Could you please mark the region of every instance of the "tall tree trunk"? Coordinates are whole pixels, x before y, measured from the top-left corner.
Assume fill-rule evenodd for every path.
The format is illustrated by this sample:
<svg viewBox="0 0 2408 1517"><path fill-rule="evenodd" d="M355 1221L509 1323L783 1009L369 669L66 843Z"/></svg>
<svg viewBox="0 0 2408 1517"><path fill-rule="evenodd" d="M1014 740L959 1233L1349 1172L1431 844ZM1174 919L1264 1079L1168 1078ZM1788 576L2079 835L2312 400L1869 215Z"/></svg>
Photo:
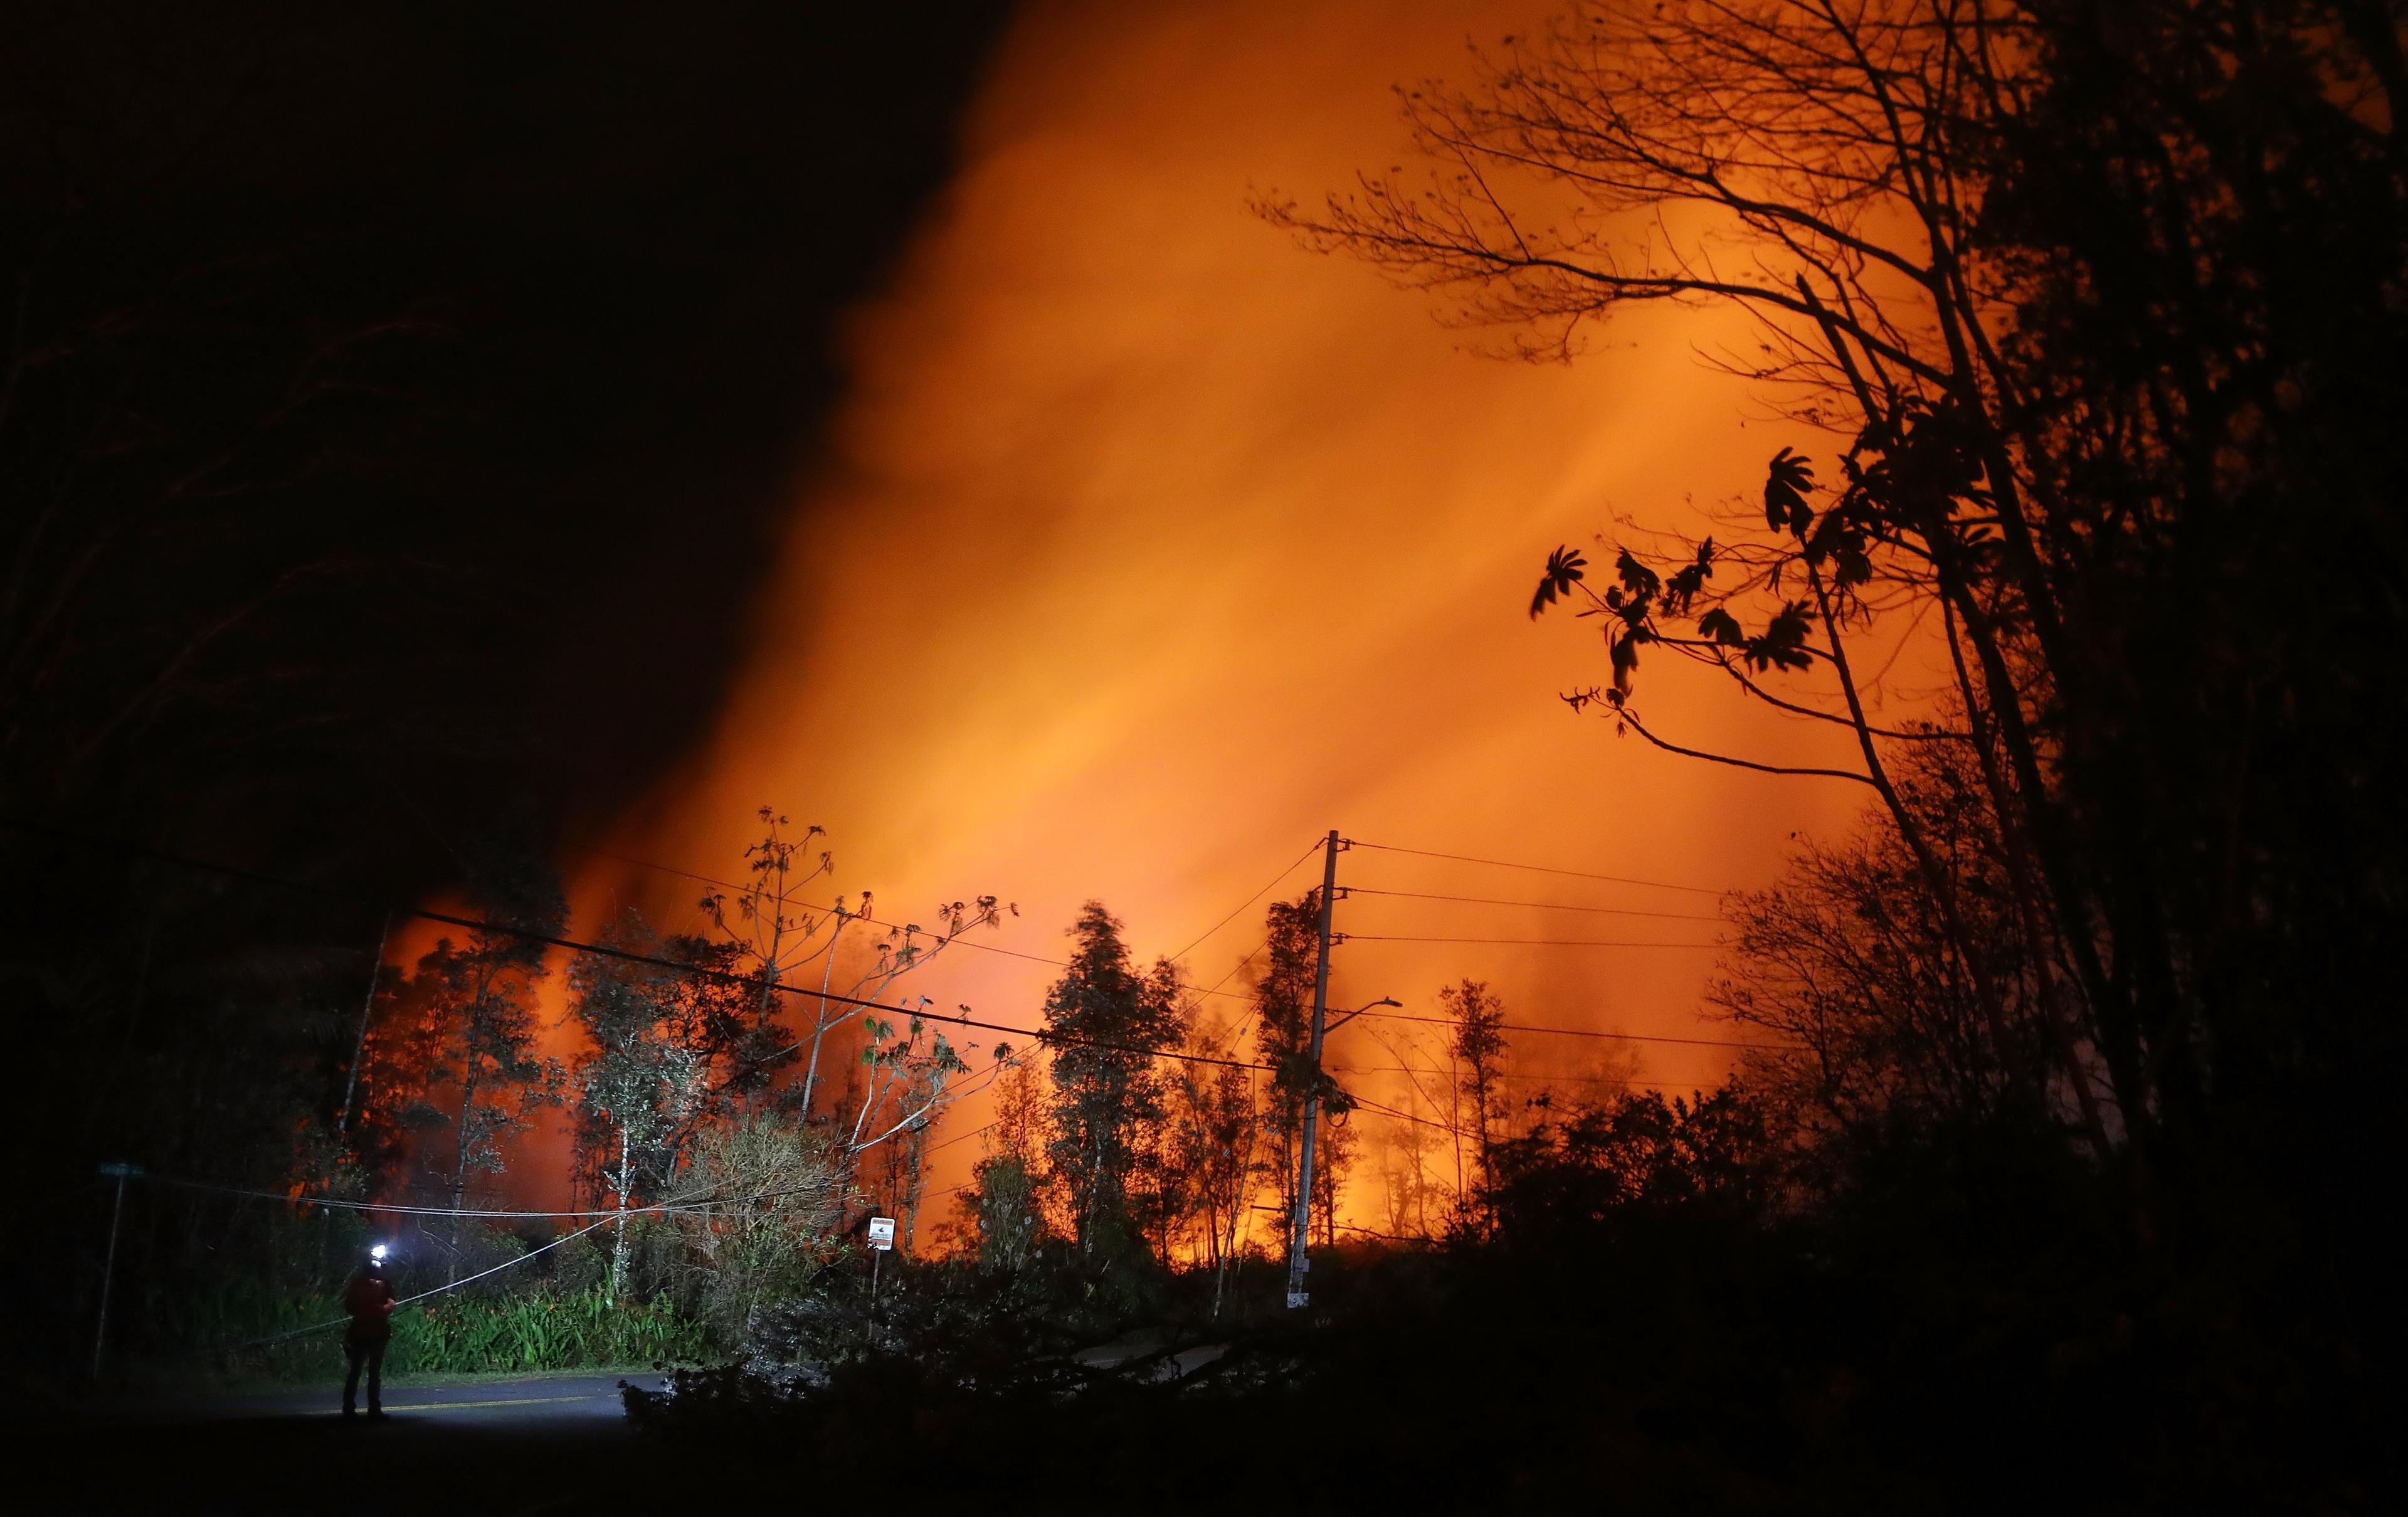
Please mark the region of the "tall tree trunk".
<svg viewBox="0 0 2408 1517"><path fill-rule="evenodd" d="M455 1126L455 1167L452 1175L447 1284L457 1283L468 1160L473 1139L472 1129L476 1109L475 1099L478 1086L472 1052L464 1082L461 1112Z"/></svg>
<svg viewBox="0 0 2408 1517"><path fill-rule="evenodd" d="M354 1048L348 1070L345 1090L337 1119L337 1137L347 1135L348 1122L354 1101L365 1048L365 1040L369 1025L381 976L383 955L389 941L392 912L388 910L382 918L379 943L371 964L371 969L358 1023Z"/></svg>
<svg viewBox="0 0 2408 1517"><path fill-rule="evenodd" d="M917 1217L922 1202L924 1184L924 1155L926 1129L924 1125L917 1125L911 1131L910 1155L909 1181L904 1221L903 1253L907 1258L912 1256Z"/></svg>
<svg viewBox="0 0 2408 1517"><path fill-rule="evenodd" d="M631 1142L627 1125L624 1122L621 1125L621 1153L617 1178L618 1214L616 1219L611 1270L606 1299L608 1304L615 1306L617 1295L623 1287L628 1262L626 1233L628 1192L631 1181Z"/></svg>
<svg viewBox="0 0 2408 1517"><path fill-rule="evenodd" d="M1997 735L2013 769L2019 819L2026 829L2065 945L2091 1009L2098 1042L2129 1139L2144 1132L2149 1102L2138 1036L2127 995L2112 979L2099 953L2086 892L2081 888L2072 861L2076 854L2062 810L2049 796L2036 743L2021 710L2021 694L1985 613L1962 578L1947 572L1942 580L1942 594L1953 594L1968 640L1975 652ZM2127 965L2125 954L2116 954L2118 980Z"/></svg>
<svg viewBox="0 0 2408 1517"><path fill-rule="evenodd" d="M821 996L814 1012L814 1025L803 1090L802 1113L806 1125L810 1123L818 1079L823 1041L830 1026L827 997L832 986L832 976L837 950L844 926L850 919L840 913L825 952Z"/></svg>
<svg viewBox="0 0 2408 1517"><path fill-rule="evenodd" d="M1987 966L1976 952L1961 911L1958 893L1891 781L1880 754L1845 653L1842 629L1817 566L1810 559L1805 568L1830 645L1832 661L1870 780L1884 802L1941 912L1943 930L1970 981L2002 1069L2009 1069L2010 1048L2003 1008Z"/></svg>
<svg viewBox="0 0 2408 1517"><path fill-rule="evenodd" d="M2108 1135L2086 1070L2083 1067L2060 993L2067 990L2055 971L2053 942L2043 930L2020 814L1999 766L1988 720L1962 656L1952 601L1942 593L1943 628L1967 719L1970 737L1990 800L2028 960L2037 983L2041 1005L2064 1072L2074 1094L2086 1134L2097 1157L2103 1165L2110 1156Z"/></svg>

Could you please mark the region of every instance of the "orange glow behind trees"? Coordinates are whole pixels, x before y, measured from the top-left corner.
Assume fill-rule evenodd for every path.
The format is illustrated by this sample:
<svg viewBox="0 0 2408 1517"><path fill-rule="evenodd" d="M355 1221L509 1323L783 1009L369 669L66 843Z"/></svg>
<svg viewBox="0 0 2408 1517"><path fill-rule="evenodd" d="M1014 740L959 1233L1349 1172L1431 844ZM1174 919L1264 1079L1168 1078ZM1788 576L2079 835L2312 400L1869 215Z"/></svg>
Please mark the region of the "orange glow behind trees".
<svg viewBox="0 0 2408 1517"><path fill-rule="evenodd" d="M1021 907L985 944L1055 960L1082 900L1096 896L1125 920L1140 960L1195 940L1326 826L1370 840L1726 889L1768 884L1793 833L1839 826L1863 804L1856 787L1714 771L1568 715L1557 693L1596 682L1603 658L1583 624L1524 616L1533 565L1549 548L1615 525L1698 532L1794 435L1699 359L1699 347L1745 336L1690 311L1655 310L1620 322L1576 365L1497 362L1358 265L1312 256L1247 210L1251 193L1316 193L1403 150L1392 86L1456 66L1465 36L1511 27L1495 7L1226 4L1190 7L1055 7L1021 23L971 116L958 177L882 298L851 323L852 394L799 493L778 589L761 608L752 662L715 733L609 844L615 852L724 878L762 803L828 828L841 891L875 890L882 916L925 921L935 904L992 891ZM1391 995L1433 1016L1440 985L1484 980L1518 1023L1694 1036L1712 951L1350 941L1334 957L1333 1005ZM1708 941L1715 924L1355 895L1340 903L1339 930L1369 937ZM1356 851L1340 860L1341 885L1711 915L1713 899ZM1672 666L1646 675L1690 742L1801 762L1844 761L1847 734L1813 730ZM973 950L912 989L1029 1027L1054 966ZM599 860L576 881L581 923L637 901L679 931L693 882ZM1193 984L1220 983L1261 937L1258 902L1184 956ZM1719 1080L1725 1050L1657 1045L1641 1067L1672 1089ZM1582 1074L1601 1045L1520 1036L1515 1066ZM1332 1066L1367 1070L1396 1062L1363 1022L1332 1039ZM938 1157L939 1188L961 1181L979 1146L962 1142ZM1314 881L1299 867L1273 894L1293 900ZM986 1120L973 1101L951 1123L957 1135Z"/></svg>

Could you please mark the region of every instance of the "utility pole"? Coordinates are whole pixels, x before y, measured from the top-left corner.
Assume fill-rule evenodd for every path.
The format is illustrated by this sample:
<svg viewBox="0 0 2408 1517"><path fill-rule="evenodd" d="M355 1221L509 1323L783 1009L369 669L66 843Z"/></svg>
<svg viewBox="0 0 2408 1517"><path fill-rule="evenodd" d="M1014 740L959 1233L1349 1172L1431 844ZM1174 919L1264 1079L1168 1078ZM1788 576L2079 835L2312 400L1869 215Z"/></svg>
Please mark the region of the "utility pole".
<svg viewBox="0 0 2408 1517"><path fill-rule="evenodd" d="M337 1136L347 1135L348 1120L354 1100L360 1066L365 1052L365 1039L373 1011L375 997L380 982L383 957L389 942L392 912L389 908L384 915L358 1028L353 1056L351 1062L342 1105L338 1112Z"/></svg>
<svg viewBox="0 0 2408 1517"><path fill-rule="evenodd" d="M1314 994L1308 1054L1311 1080L1302 1119L1299 1167L1291 1230L1291 1249L1286 1305L1291 1309L1303 1308L1310 1302L1304 1281L1309 1267L1309 1226L1315 1138L1320 1104L1321 1064L1328 987L1337 859L1341 844L1337 829L1327 834L1318 923L1318 950Z"/></svg>
<svg viewBox="0 0 2408 1517"><path fill-rule="evenodd" d="M100 1297L91 1378L98 1381L102 1373L108 1308L113 1282L114 1260L122 1218L126 1179L143 1174L139 1166L121 1162L99 1166L99 1173L115 1180L115 1195Z"/></svg>

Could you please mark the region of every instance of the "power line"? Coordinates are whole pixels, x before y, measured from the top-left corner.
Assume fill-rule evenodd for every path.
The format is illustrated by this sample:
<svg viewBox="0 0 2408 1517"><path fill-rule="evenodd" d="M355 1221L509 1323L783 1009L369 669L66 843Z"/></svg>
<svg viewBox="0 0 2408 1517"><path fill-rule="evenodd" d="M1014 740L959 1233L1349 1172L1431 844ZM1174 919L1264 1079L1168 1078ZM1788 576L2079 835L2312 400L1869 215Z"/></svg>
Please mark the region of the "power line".
<svg viewBox="0 0 2408 1517"><path fill-rule="evenodd" d="M953 1145L982 1135L999 1124L999 1118L969 1132L953 1137L924 1151L923 1158L934 1153Z"/></svg>
<svg viewBox="0 0 2408 1517"><path fill-rule="evenodd" d="M1276 1074L1274 1066L1080 1038L846 995L774 983L774 992L1010 1034L1057 1046L1082 1046ZM524 939L749 987L758 983L749 977L625 950L538 933L511 925L409 908L394 909L429 921L483 931L497 931ZM36 823L12 823L92 845L108 844L179 866L242 879L303 894L359 897L351 893L308 885L258 872L176 854L114 839L98 839ZM1782 1048L1785 1045L1584 1031L1502 1023L1502 1029L1550 1035L1748 1048ZM1495 943L1517 943L1534 940L1403 937L1347 935L1348 940ZM1567 940L1580 946L1699 948L1725 946L1717 944L1611 944L1583 940ZM1452 1026L1442 1020L1369 1010L1364 1016Z"/></svg>
<svg viewBox="0 0 2408 1517"><path fill-rule="evenodd" d="M1395 1109L1349 1092L1349 1099L1354 1107L1394 1118L1455 1134L1460 1131L1455 1126ZM1644 1084L1651 1088L1661 1088L1663 1081L1626 1081L1627 1084ZM1399 1068L1389 1072L1412 1073L1416 1071ZM1344 1073L1379 1072L1371 1071L1348 1070ZM1704 1086L1700 1082L1691 1088L1703 1090Z"/></svg>
<svg viewBox="0 0 2408 1517"><path fill-rule="evenodd" d="M861 1009L1004 1033L1056 1047L1084 1047L1216 1066L1277 1074L1276 1066L1183 1052L1114 1043L937 1012L907 1004L898 1005L772 982L773 993L840 1003ZM499 923L412 908L394 908L398 912L429 921L483 932L496 932L528 941L657 967L721 982L752 987L758 984L752 977ZM8 823L93 846L108 846L179 866L248 880L301 894L363 900L361 894L297 882L261 872L185 856L118 839L96 838L35 823ZM1510 1030L1557 1035L1742 1047L1777 1047L1781 1045L1749 1044L1500 1024ZM1353 937L1348 940L1458 942L1520 942L1528 940L1463 938ZM1721 944L1613 944L1571 940L1579 946L1705 948ZM1362 1014L1398 1020L1450 1025L1439 1020L1368 1011ZM525 1215L590 1216L597 1213L525 1213ZM275 1193L250 1193L272 1199L294 1199Z"/></svg>
<svg viewBox="0 0 2408 1517"><path fill-rule="evenodd" d="M1459 1131L1451 1125L1383 1105L1350 1092L1348 1097L1353 1106L1398 1119L1453 1133Z"/></svg>
<svg viewBox="0 0 2408 1517"><path fill-rule="evenodd" d="M570 844L575 850L636 866L727 889L742 891L752 887L586 845ZM1068 961L1015 951L956 935L940 942L1055 966L1068 967ZM910 925L876 918L870 914L810 900L797 903L809 909L833 915L840 912L846 920L895 929Z"/></svg>
<svg viewBox="0 0 2408 1517"><path fill-rule="evenodd" d="M1109 1051L1274 1072L1273 1066L1073 1037L1042 1029L1030 1029L929 1010L924 1005L892 1004L772 981L771 992L805 998L838 1002L865 1009L888 1011L913 1018L1011 1034L1051 1046L1090 1047ZM758 984L751 977L514 927L508 924L460 918L421 909L411 913L422 918L476 929L503 932L530 941L630 961L748 987Z"/></svg>
<svg viewBox="0 0 2408 1517"><path fill-rule="evenodd" d="M1718 915L1668 912L1543 902L1511 900L1385 890L1356 886L1343 886L1341 894L1532 909L1684 921L1720 923L1726 920Z"/></svg>
<svg viewBox="0 0 2408 1517"><path fill-rule="evenodd" d="M1351 838L1345 840L1353 846L1386 852L1485 866L1591 880L1615 883L1706 894L1718 897L1727 892L1717 889L1601 874L1373 843Z"/></svg>
<svg viewBox="0 0 2408 1517"><path fill-rule="evenodd" d="M752 887L602 849L590 845L570 843L566 846L579 852L666 874L669 874L728 890L746 891ZM814 909L828 909L815 906Z"/></svg>
<svg viewBox="0 0 2408 1517"><path fill-rule="evenodd" d="M795 1187L726 1197L692 1193L682 1199L648 1205L558 1211L443 1208L368 1201L230 1186L145 1173L136 1178L172 1189L377 1214L477 1219L600 1219L605 1223L623 1217L694 1213L800 1194L815 1187Z"/></svg>
<svg viewBox="0 0 2408 1517"><path fill-rule="evenodd" d="M614 1219L607 1217L472 1276L393 1302L394 1310L465 1286L555 1249L609 1224ZM348 1316L284 1332L192 1352L195 1353L212 1353L262 1346L346 1325L352 1320Z"/></svg>
<svg viewBox="0 0 2408 1517"><path fill-rule="evenodd" d="M1270 945L1268 936L1237 963L1210 989L1201 993L1205 995L1222 995L1231 998L1252 1001L1253 997L1244 994L1223 992L1220 987L1248 966L1254 957Z"/></svg>
<svg viewBox="0 0 2408 1517"><path fill-rule="evenodd" d="M1502 1072L1492 1072L1487 1078L1491 1080L1532 1083L1548 1084L1559 1081L1614 1084L1636 1088L1654 1088L1662 1086L1666 1081L1637 1077L1617 1077L1592 1075L1545 1075ZM1327 1066L1330 1073L1352 1075L1392 1073L1411 1075L1437 1074L1441 1072L1417 1070L1405 1066L1340 1067Z"/></svg>
<svg viewBox="0 0 2408 1517"><path fill-rule="evenodd" d="M1323 839L1315 838L1304 852L1252 895L1184 948L1168 957L1175 963L1220 930L1283 880L1315 851L1323 846Z"/></svg>
<svg viewBox="0 0 2408 1517"><path fill-rule="evenodd" d="M584 852L629 865L729 889L744 889L749 888L694 872L584 845L568 845ZM1065 968L1071 966L1068 961L990 944L964 935L958 935L942 940L946 945L967 949L976 952L1011 957L1020 960ZM864 913L847 912L851 920L893 929L900 924ZM1225 995L1228 998L1248 999L1245 995L1236 993L1225 993L1218 987L1230 977L1226 974L1213 988L1197 993L1201 995ZM807 901L800 903L810 909L832 913L836 908ZM1184 955L1205 938L1200 937L1178 953L1171 956L1174 960ZM1293 864L1271 881L1273 887L1296 867ZM1258 891L1255 896L1237 909L1241 911L1265 892ZM1206 938L1218 930L1220 923L1204 934ZM1266 886L1263 890L1267 891L1272 886ZM1225 918L1222 925L1230 919ZM1238 913L1231 912L1232 919Z"/></svg>
<svg viewBox="0 0 2408 1517"><path fill-rule="evenodd" d="M286 1192L276 1192L224 1185L165 1176L145 1174L139 1178L157 1185L174 1189L318 1207L330 1209L411 1216L488 1219L561 1219L579 1220L594 1217L615 1217L624 1213L618 1209L595 1209L570 1210L528 1210L428 1207L395 1203L391 1204ZM624 1208L624 1214L632 1216L675 1209L668 1204Z"/></svg>
<svg viewBox="0 0 2408 1517"><path fill-rule="evenodd" d="M1469 904L1493 905L1688 921L1721 922L1718 916L1516 901L1348 886L1341 893ZM1347 934L1340 940L1420 942L1499 945L1697 948L1723 946L1718 944L1648 944L1576 940L1550 940L1418 937ZM1170 958L1182 958L1292 873L1320 845L1317 841L1242 904ZM967 937L957 937L946 941L979 952L996 953L1059 967L1068 967L1068 962L984 943ZM624 863L728 888L740 888L712 878L590 847L584 851ZM1199 996L1251 1000L1247 994L1226 992L1221 988L1268 944L1266 938L1211 987L1197 993ZM1420 853L1425 851L1390 848L1386 845L1358 843L1363 847L1383 851ZM1711 1043L1715 1040L1663 1038L1648 1038L1654 1041ZM879 925L895 925L873 918L859 917ZM1524 1031L1556 1032L1560 1029L1519 1028ZM1430 1022L1436 1019L1394 1018L1390 1019ZM1622 1036L1636 1038L1641 1035L1574 1035L1579 1036ZM1457 855L1426 854L1434 857L1461 858ZM1547 870L1554 873L1571 874L1575 871ZM1612 879L1604 876L1582 876L1585 878ZM1667 886L1675 889L1696 889L1691 887ZM1728 1044L1735 1047L1766 1045ZM1536 868L1526 866L1504 866Z"/></svg>
<svg viewBox="0 0 2408 1517"><path fill-rule="evenodd" d="M1475 937L1442 937L1340 934L1341 941L1401 942L1526 946L1590 947L1596 948L1702 950L1725 948L1731 945L1718 942L1687 943L1680 942L1568 939L1529 939Z"/></svg>
<svg viewBox="0 0 2408 1517"><path fill-rule="evenodd" d="M1499 1023L1496 1024L1499 1030L1574 1038L1746 1049L1790 1051L1799 1049L1802 1045L1732 1040L1561 1028ZM1395 1012L1367 1011L1359 1014L1381 1019L1451 1027L1458 1024L1446 1019L1423 1017Z"/></svg>
<svg viewBox="0 0 2408 1517"><path fill-rule="evenodd" d="M1276 1073L1271 1066L1091 1039L937 1012L909 1004L893 1004L771 981L772 993L1013 1035L1054 1046L1083 1047ZM463 917L419 908L394 907L395 913L482 932L498 933L526 941L653 966L750 989L760 986L754 977L537 931L504 923ZM107 846L178 866L239 879L301 894L362 901L370 899L362 894L301 883L261 872L181 855L119 839L98 838L32 823L11 823L93 846Z"/></svg>

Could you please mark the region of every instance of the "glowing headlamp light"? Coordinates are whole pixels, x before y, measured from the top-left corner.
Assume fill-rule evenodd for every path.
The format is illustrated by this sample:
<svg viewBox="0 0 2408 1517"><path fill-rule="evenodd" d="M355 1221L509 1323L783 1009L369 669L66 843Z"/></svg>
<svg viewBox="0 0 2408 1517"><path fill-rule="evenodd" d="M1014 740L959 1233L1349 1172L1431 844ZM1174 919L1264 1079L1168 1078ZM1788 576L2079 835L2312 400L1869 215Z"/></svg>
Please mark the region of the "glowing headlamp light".
<svg viewBox="0 0 2408 1517"><path fill-rule="evenodd" d="M369 1254L372 1260L380 1263L384 1261L387 1256L388 1250L386 1245L380 1243L372 1246L369 1251Z"/></svg>

